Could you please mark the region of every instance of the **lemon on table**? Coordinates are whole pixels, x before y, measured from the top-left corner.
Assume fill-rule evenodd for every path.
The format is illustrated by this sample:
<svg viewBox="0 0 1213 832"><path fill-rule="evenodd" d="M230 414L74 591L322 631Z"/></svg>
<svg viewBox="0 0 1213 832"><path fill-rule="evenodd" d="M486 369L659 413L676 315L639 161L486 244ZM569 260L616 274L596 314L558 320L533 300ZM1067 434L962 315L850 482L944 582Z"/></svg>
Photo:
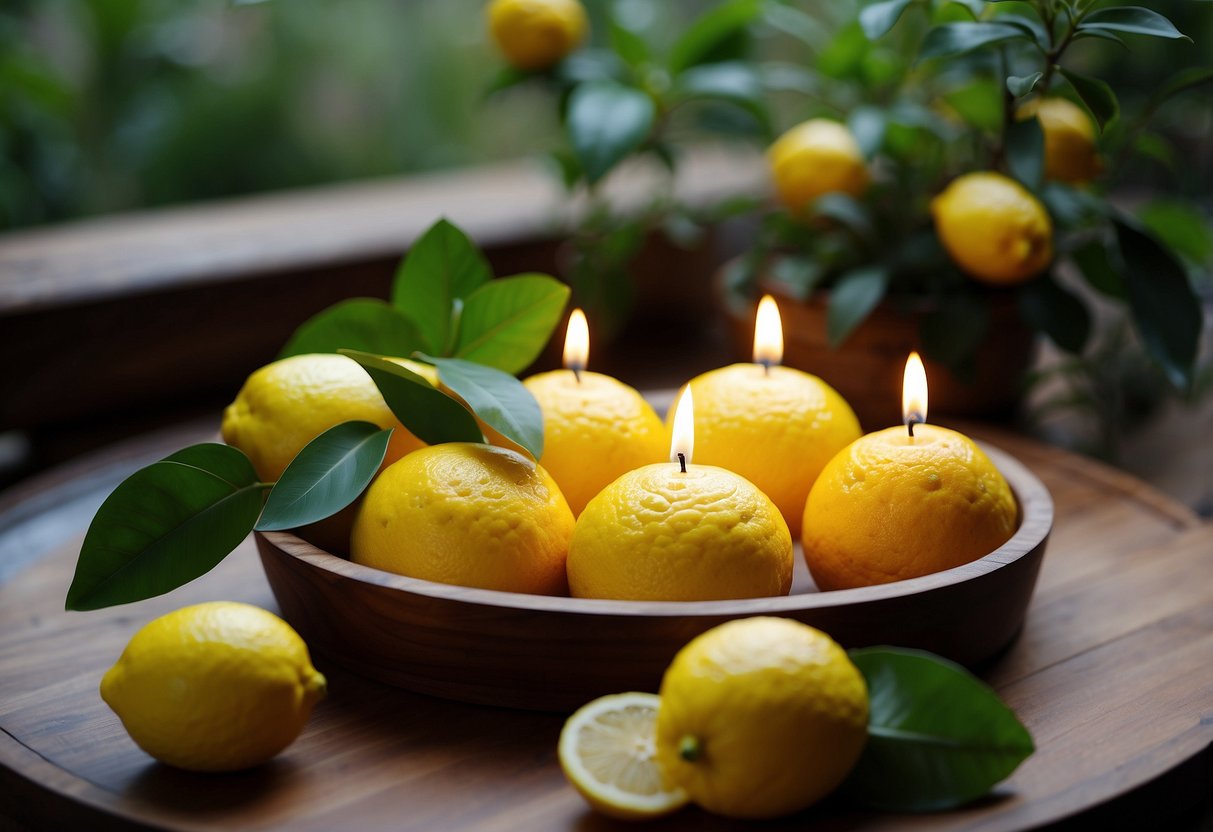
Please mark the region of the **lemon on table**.
<svg viewBox="0 0 1213 832"><path fill-rule="evenodd" d="M678 652L662 680L657 725L657 759L669 784L684 789L692 801L710 811L735 818L774 818L804 809L838 787L856 762L867 738L868 696L864 678L839 645L817 629L786 619L759 617L727 622L697 637Z"/></svg>
<svg viewBox="0 0 1213 832"><path fill-rule="evenodd" d="M1017 118L1025 119L1035 115L1039 120L1044 138L1045 175L1048 179L1075 184L1086 183L1098 176L1102 169L1102 163L1096 149L1094 127L1088 114L1073 102L1063 98L1046 98L1029 101L1018 109Z"/></svg>
<svg viewBox="0 0 1213 832"><path fill-rule="evenodd" d="M978 281L993 285L1013 285L1027 281L1047 267L1053 257L1052 225L1046 209L1034 196L1014 180L994 172L968 173L956 179L930 203L938 237L953 260L961 269Z"/></svg>
<svg viewBox="0 0 1213 832"><path fill-rule="evenodd" d="M510 64L521 70L542 70L554 65L580 44L585 35L587 24L585 11L579 0L492 0L487 9L490 32L498 47Z"/></svg>
<svg viewBox="0 0 1213 832"><path fill-rule="evenodd" d="M250 767L272 758L298 737L315 703L325 695L325 678L313 668L304 642L287 623L265 610L244 603L212 602L186 607L153 620L134 635L116 664L105 674L100 687L101 697L118 715L134 742L148 754L169 765L196 771L232 771Z"/></svg>
<svg viewBox="0 0 1213 832"><path fill-rule="evenodd" d="M575 519L558 487L546 471L527 456L508 449L477 443L446 443L417 450L385 469L370 486L355 518L351 539L351 556L355 562L394 573L447 584L524 593L557 595L567 592L565 565Z"/></svg>
<svg viewBox="0 0 1213 832"><path fill-rule="evenodd" d="M649 819L666 815L684 806L688 799L684 790L667 787L656 759L656 739L655 726L660 700L655 694L633 692L602 697L583 706L570 717L562 729L558 745L558 757L565 775L583 797L596 809L611 816L629 820Z"/></svg>
<svg viewBox="0 0 1213 832"><path fill-rule="evenodd" d="M794 213L805 212L814 200L827 193L839 192L856 197L862 195L869 181L869 174L860 149L850 130L842 124L826 119L817 118L798 124L779 137L768 149L767 156L776 192L782 202Z"/></svg>

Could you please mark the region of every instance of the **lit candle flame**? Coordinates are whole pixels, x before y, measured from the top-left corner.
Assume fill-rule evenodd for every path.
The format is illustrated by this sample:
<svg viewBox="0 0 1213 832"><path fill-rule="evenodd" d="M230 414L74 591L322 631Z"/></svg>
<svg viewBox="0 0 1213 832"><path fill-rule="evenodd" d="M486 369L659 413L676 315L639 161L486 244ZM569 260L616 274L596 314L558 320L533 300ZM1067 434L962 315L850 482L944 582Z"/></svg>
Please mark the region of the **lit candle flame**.
<svg viewBox="0 0 1213 832"><path fill-rule="evenodd" d="M583 311L579 308L575 308L571 314L567 327L563 355L563 361L564 367L578 374L585 369L588 363L589 344L588 327L587 321Z"/></svg>
<svg viewBox="0 0 1213 832"><path fill-rule="evenodd" d="M911 352L906 364L903 383L903 421L908 427L910 436L913 437L913 425L926 423L928 399L927 381L923 362L917 352Z"/></svg>
<svg viewBox="0 0 1213 832"><path fill-rule="evenodd" d="M688 385L676 403L673 422L670 455L670 461L680 463L685 471L685 465L691 461L694 443L694 425L693 400L690 386Z"/></svg>
<svg viewBox="0 0 1213 832"><path fill-rule="evenodd" d="M759 303L756 319L753 354L753 361L766 367L780 364L783 352L783 335L780 314L773 296L765 295Z"/></svg>

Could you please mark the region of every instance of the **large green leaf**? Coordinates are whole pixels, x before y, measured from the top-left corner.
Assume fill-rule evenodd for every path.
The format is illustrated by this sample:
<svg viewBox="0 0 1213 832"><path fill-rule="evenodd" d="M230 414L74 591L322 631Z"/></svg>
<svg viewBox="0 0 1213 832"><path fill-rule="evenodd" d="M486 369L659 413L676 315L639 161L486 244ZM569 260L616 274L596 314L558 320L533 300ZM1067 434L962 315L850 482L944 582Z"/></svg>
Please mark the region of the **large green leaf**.
<svg viewBox="0 0 1213 832"><path fill-rule="evenodd" d="M579 85L570 96L565 124L572 147L589 182L593 184L603 177L619 162L642 145L648 136L656 115L656 107L651 97L642 90L610 81L599 81Z"/></svg>
<svg viewBox="0 0 1213 832"><path fill-rule="evenodd" d="M893 28L905 10L914 0L882 0L862 8L859 17L860 24L869 39L875 40L881 37Z"/></svg>
<svg viewBox="0 0 1213 832"><path fill-rule="evenodd" d="M869 266L854 270L840 277L831 292L827 312L827 336L832 347L838 347L871 312L884 296L887 289L890 276L888 269L882 266Z"/></svg>
<svg viewBox="0 0 1213 832"><path fill-rule="evenodd" d="M866 807L894 811L922 811L939 810L961 805L985 794L991 787L1011 774L1035 749L1029 732L993 691L960 666L924 652L894 648L871 648L850 651L850 657L867 680L870 702L868 739L860 759L842 787L845 795Z"/></svg>
<svg viewBox="0 0 1213 832"><path fill-rule="evenodd" d="M762 100L764 82L762 74L755 66L746 62L732 61L704 65L691 68L679 77L674 88L675 96L684 99L699 99L724 102L736 106L749 113L759 121L765 131L770 132L770 117Z"/></svg>
<svg viewBox="0 0 1213 832"><path fill-rule="evenodd" d="M1125 278L1121 270L1114 265L1107 243L1104 239L1096 238L1087 241L1070 252L1069 257L1090 285L1107 296L1123 301L1127 299L1127 289L1125 285Z"/></svg>
<svg viewBox="0 0 1213 832"><path fill-rule="evenodd" d="M1140 221L1156 236L1174 251L1201 266L1213 265L1213 228L1210 217L1194 203L1171 198L1161 198L1152 200L1138 209L1137 214Z"/></svg>
<svg viewBox="0 0 1213 832"><path fill-rule="evenodd" d="M974 372L973 355L988 333L991 314L988 295L976 292L951 292L940 296L936 308L924 316L920 324L920 334L924 355L947 366L962 380L968 381Z"/></svg>
<svg viewBox="0 0 1213 832"><path fill-rule="evenodd" d="M1015 97L1022 97L1028 95L1036 86L1043 77L1043 72L1037 71L1025 76L1008 76L1006 80L1006 86L1008 91Z"/></svg>
<svg viewBox="0 0 1213 832"><path fill-rule="evenodd" d="M67 610L89 610L141 600L166 593L210 571L251 532L261 509L264 486L258 482L251 463L240 451L225 445L209 444L191 447L137 471L121 483L100 506L85 536L66 602Z"/></svg>
<svg viewBox="0 0 1213 832"><path fill-rule="evenodd" d="M1119 114L1119 104L1114 92L1104 81L1079 74L1064 68L1059 68L1060 72L1073 88L1099 124L1101 130Z"/></svg>
<svg viewBox="0 0 1213 832"><path fill-rule="evenodd" d="M464 399L482 421L508 439L523 447L537 460L541 457L543 449L543 416L538 404L528 389L513 376L490 367L458 359L424 357L424 360L434 364L443 383Z"/></svg>
<svg viewBox="0 0 1213 832"><path fill-rule="evenodd" d="M402 366L378 356L351 350L342 350L341 353L357 361L368 373L393 413L408 430L427 444L437 444L445 442L478 442L483 440L483 435L473 416L464 405L432 385L425 379Z"/></svg>
<svg viewBox="0 0 1213 832"><path fill-rule="evenodd" d="M510 374L516 374L531 364L543 349L560 320L570 294L570 288L547 275L529 274L495 280L479 288L467 298L460 320L460 329L455 356L461 358L494 367Z"/></svg>
<svg viewBox="0 0 1213 832"><path fill-rule="evenodd" d="M456 304L492 278L491 269L480 251L460 229L445 219L441 219L427 230L412 247L395 275L390 302L413 322L424 341L424 349L430 352L445 354L452 348L453 320Z"/></svg>
<svg viewBox="0 0 1213 832"><path fill-rule="evenodd" d="M924 59L958 55L986 45L1017 39L1026 39L1030 36L1020 28L1010 24L991 22L957 22L938 26L929 31L920 50L919 57Z"/></svg>
<svg viewBox="0 0 1213 832"><path fill-rule="evenodd" d="M417 350L425 348L426 342L415 324L397 309L378 299L357 298L340 302L324 310L306 321L297 328L280 353L279 358L311 353L333 353L343 348L354 349L385 355L406 356Z"/></svg>
<svg viewBox="0 0 1213 832"><path fill-rule="evenodd" d="M1044 132L1036 116L1012 122L1007 130L1006 137L1007 164L1011 173L1028 188L1034 190L1040 186L1043 180L1045 163L1044 156Z"/></svg>
<svg viewBox="0 0 1213 832"><path fill-rule="evenodd" d="M385 455L393 429L380 429L376 424L360 421L350 421L335 426L317 436L296 455L275 484L266 502L256 528L262 531L289 529L319 521L335 514L354 502L374 477Z"/></svg>
<svg viewBox="0 0 1213 832"><path fill-rule="evenodd" d="M763 3L758 0L728 0L701 15L681 34L672 47L669 60L670 71L676 75L693 66L701 64L742 58L741 48L745 41L747 27L763 9Z"/></svg>
<svg viewBox="0 0 1213 832"><path fill-rule="evenodd" d="M1085 305L1077 296L1063 288L1050 274L1045 274L1025 285L1019 295L1020 311L1025 321L1033 328L1046 334L1060 348L1070 353L1081 354L1089 337L1091 323L1090 313Z"/></svg>
<svg viewBox="0 0 1213 832"><path fill-rule="evenodd" d="M1087 16L1077 29L1081 31L1093 29L1130 33L1170 39L1192 40L1177 30L1170 20L1157 12L1141 7L1115 7L1096 10Z"/></svg>

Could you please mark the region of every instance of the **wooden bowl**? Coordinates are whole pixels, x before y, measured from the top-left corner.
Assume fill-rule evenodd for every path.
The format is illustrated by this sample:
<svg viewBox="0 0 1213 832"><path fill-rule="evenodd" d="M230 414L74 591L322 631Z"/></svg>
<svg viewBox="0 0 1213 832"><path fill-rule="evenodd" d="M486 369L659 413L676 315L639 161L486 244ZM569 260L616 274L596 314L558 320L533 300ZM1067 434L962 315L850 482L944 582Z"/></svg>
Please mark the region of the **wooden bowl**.
<svg viewBox="0 0 1213 832"><path fill-rule="evenodd" d="M799 552L791 596L704 602L634 602L537 596L452 586L387 573L331 555L289 533L258 533L255 538L269 582L284 615L319 656L360 674L396 686L449 699L527 709L569 711L602 694L635 690L656 692L665 669L679 648L699 633L728 620L757 615L774 615L795 619L824 630L846 647L891 644L925 649L967 665L979 663L1005 648L1019 632L1036 580L1053 519L1053 502L1045 486L1019 462L997 449L983 446L1013 488L1020 507L1020 526L1010 541L981 559L947 571L891 584L823 593L815 590Z"/></svg>

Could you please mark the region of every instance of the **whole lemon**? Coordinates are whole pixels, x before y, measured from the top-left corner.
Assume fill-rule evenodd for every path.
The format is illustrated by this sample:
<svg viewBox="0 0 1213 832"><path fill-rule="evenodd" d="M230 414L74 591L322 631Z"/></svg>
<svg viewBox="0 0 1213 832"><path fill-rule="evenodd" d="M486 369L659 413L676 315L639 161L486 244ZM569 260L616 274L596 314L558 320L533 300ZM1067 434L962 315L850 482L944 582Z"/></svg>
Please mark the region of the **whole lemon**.
<svg viewBox="0 0 1213 832"><path fill-rule="evenodd" d="M932 200L931 209L939 238L955 263L976 280L993 285L1012 285L1027 281L1048 266L1053 254L1051 221L1043 205L1021 185L1005 176L992 172L976 172L958 177L940 194Z"/></svg>
<svg viewBox="0 0 1213 832"><path fill-rule="evenodd" d="M351 536L351 556L356 563L416 578L449 584L522 593L557 595L567 593L565 567L574 518L558 487L546 471L527 456L508 449L476 443L446 443L417 450L385 469L371 485L358 511Z"/></svg>
<svg viewBox="0 0 1213 832"><path fill-rule="evenodd" d="M836 391L818 377L789 367L773 366L767 371L758 364L741 363L703 373L689 383L695 400L694 460L734 471L757 485L778 507L794 536L799 534L805 499L822 468L836 453L862 434L854 411ZM672 428L673 411L667 416L667 429Z"/></svg>
<svg viewBox="0 0 1213 832"><path fill-rule="evenodd" d="M493 0L486 9L491 35L508 62L516 68L529 71L546 69L557 63L581 43L586 33L587 21L585 10L578 0Z"/></svg>
<svg viewBox="0 0 1213 832"><path fill-rule="evenodd" d="M637 600L694 601L786 595L790 591L793 561L792 539L782 515L765 494L736 474L714 466L693 464L683 474L675 462L649 465L624 474L593 498L579 517L569 549L568 574L571 593L576 597Z"/></svg>
<svg viewBox="0 0 1213 832"><path fill-rule="evenodd" d="M569 370L558 370L529 377L523 382L539 403L544 418L544 447L540 462L556 481L575 515L579 515L587 503L608 484L628 471L666 458L668 447L663 423L652 408L636 390L608 376L591 372L581 372L579 379Z"/></svg>
<svg viewBox="0 0 1213 832"><path fill-rule="evenodd" d="M869 174L858 144L847 127L831 120L817 118L803 122L784 133L768 148L767 157L777 195L794 214L806 211L814 200L827 193L840 192L856 197L861 196L869 183Z"/></svg>
<svg viewBox="0 0 1213 832"><path fill-rule="evenodd" d="M116 712L134 742L150 755L167 764L194 771L232 771L254 766L275 756L298 737L313 707L325 694L325 678L313 668L304 642L287 623L265 610L244 603L212 602L182 608L151 621L135 634L116 663L104 676L99 690L104 701Z"/></svg>
<svg viewBox="0 0 1213 832"><path fill-rule="evenodd" d="M1083 109L1065 98L1047 98L1030 101L1019 108L1017 115L1023 120L1034 115L1039 119L1044 137L1045 174L1048 179L1077 184L1088 182L1098 176L1102 169L1102 164L1095 145L1095 133L1091 119Z"/></svg>
<svg viewBox="0 0 1213 832"><path fill-rule="evenodd" d="M796 812L818 801L839 785L857 761L865 743L868 717L868 695L865 680L840 646L819 630L787 619L758 617L727 622L697 637L679 651L663 677L657 721L657 758L670 785L683 789L695 803L712 812L735 818L772 818Z"/></svg>
<svg viewBox="0 0 1213 832"><path fill-rule="evenodd" d="M867 436L842 451L824 468L805 505L802 541L807 565L820 590L829 590L874 585L926 575L964 564L992 552L1013 536L1018 520L1017 504L1006 480L982 450L961 433L932 425L918 425L912 443L903 428L892 428Z"/></svg>

